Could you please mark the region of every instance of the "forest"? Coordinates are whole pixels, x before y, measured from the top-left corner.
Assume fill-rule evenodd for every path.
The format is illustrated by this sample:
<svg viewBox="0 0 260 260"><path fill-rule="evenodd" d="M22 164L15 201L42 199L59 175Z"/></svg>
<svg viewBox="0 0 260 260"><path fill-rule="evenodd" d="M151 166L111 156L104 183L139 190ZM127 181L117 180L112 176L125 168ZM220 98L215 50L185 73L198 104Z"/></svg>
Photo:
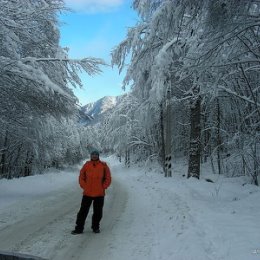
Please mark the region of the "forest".
<svg viewBox="0 0 260 260"><path fill-rule="evenodd" d="M1 33L0 68L0 178L12 178L44 173L45 169L50 167L61 168L69 164L74 164L88 155L88 147L95 147L103 152L115 153L124 160L127 166L141 162L159 161L167 177L174 175L174 162L179 158L186 158L188 165L187 177L200 178L201 164L210 162L214 173L230 177L247 175L255 185L259 185L260 157L260 99L259 95L260 69L260 2L253 0L134 0L132 6L139 16L138 22L126 32L125 39L112 50L111 64L120 70L127 69L124 86L131 85L130 92L122 96L120 104L103 120L94 125L86 126L79 124L79 105L72 88L82 86L78 72L84 71L91 75L102 72L102 66L106 65L104 61L98 58L86 58L79 60L69 58L67 50L59 46L59 25L58 14L66 10L63 0L32 0L16 1L0 0L0 29Z"/></svg>

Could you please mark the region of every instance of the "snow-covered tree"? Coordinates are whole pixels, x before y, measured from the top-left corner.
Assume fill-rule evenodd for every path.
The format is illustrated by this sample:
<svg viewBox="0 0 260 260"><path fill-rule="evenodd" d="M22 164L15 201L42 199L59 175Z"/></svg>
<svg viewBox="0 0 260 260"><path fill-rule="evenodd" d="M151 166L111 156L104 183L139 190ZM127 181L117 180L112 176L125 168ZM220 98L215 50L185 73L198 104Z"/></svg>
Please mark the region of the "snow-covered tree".
<svg viewBox="0 0 260 260"><path fill-rule="evenodd" d="M1 44L0 51L0 108L1 112L0 123L0 175L7 177L30 175L32 166L40 169L52 165L59 159L61 163L65 161L69 163L80 157L79 153L80 145L73 147L79 140L78 134L75 133L76 129L77 99L74 95L69 85L82 86L77 72L85 71L90 75L100 72L99 65L104 65L103 61L99 59L89 58L78 60L69 59L66 51L59 46L58 12L64 11L64 3L60 0L36 0L12 1L0 0L0 40Z"/></svg>
<svg viewBox="0 0 260 260"><path fill-rule="evenodd" d="M189 157L189 169L188 176L200 177L201 148L204 156L217 156L219 172L221 172L220 165L227 163L230 153L241 156L241 162L247 174L253 174L256 185L259 168L259 97L258 93L259 67L259 1L249 0L231 1L221 0L213 1L209 0L197 1L185 0L181 1L175 0L137 0L132 2L134 9L139 13L140 20L135 27L129 29L126 39L113 51L112 62L121 69L125 66L127 55L131 56L125 79L125 84L132 84L132 92L139 101L143 111L156 112L152 116L159 125L158 109L150 109L160 104L165 105L167 90L171 92L172 120L174 137L172 142L173 151L178 151L179 142L175 137L185 135L183 144L186 153L188 143L190 143L188 151ZM146 121L143 126L147 129L151 128L151 123ZM187 128L190 124L191 132L187 136ZM190 109L190 115L189 122L187 118L187 113ZM227 123L232 118L233 126ZM233 145L239 141L239 146Z"/></svg>

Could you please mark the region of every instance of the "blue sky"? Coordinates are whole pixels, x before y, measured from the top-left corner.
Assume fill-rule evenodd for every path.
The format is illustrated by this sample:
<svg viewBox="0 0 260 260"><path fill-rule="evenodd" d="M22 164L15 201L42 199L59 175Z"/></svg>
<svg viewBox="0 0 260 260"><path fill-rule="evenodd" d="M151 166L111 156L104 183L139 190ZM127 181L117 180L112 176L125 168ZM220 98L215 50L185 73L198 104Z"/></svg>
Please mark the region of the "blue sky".
<svg viewBox="0 0 260 260"><path fill-rule="evenodd" d="M69 47L69 58L75 58L94 57L103 59L110 64L111 58L110 53L113 48L126 38L127 28L136 24L137 20L137 15L131 7L132 0L65 0L65 3L75 11L60 15L62 24L60 28L61 34L61 38L60 43L62 47ZM95 101L105 96L114 96L126 93L121 89L124 73L120 76L117 67L113 69L109 67L102 67L103 71L100 75L90 76L85 73L81 74L81 78L85 89L74 89L74 92L82 105Z"/></svg>

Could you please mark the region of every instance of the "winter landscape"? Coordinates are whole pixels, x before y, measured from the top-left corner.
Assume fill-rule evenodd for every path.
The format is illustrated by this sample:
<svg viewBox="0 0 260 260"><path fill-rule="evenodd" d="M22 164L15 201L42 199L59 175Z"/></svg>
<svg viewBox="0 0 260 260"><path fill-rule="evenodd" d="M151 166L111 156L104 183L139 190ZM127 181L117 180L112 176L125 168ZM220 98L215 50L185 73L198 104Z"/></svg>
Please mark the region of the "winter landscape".
<svg viewBox="0 0 260 260"><path fill-rule="evenodd" d="M102 10L113 15L116 10L115 5L122 6L130 3L138 18L135 25L125 28L124 39L111 49L111 60L91 56L78 58L71 57L68 49L60 44L60 15L68 10L73 0L30 0L16 1L0 0L1 41L0 56L0 259L5 255L33 256L42 259L57 259L166 260L260 260L260 197L259 182L260 160L260 97L259 92L260 72L260 3L256 0L149 0L87 1L73 1L78 4L85 3L91 12L86 15L94 17L93 10ZM106 191L104 211L99 234L92 233L90 211L83 234L72 235L82 196L82 190L78 184L79 171L94 149L99 151L101 160L107 162L112 174L112 184ZM124 75L123 88L128 89L125 94L116 96L104 96L94 102L81 105L74 89L84 87L82 72L94 78L109 67L115 68Z"/></svg>
<svg viewBox="0 0 260 260"><path fill-rule="evenodd" d="M45 259L135 259L139 260L144 259L212 260L216 259L257 260L260 256L260 239L259 206L260 192L258 187L248 184L246 177L230 178L212 174L210 169L207 165L203 168L201 180L182 178L183 173L188 169L183 161L176 162L174 175L171 179L163 177L160 167L153 165L147 168L139 167L127 168L114 157L105 158L110 165L113 175L113 184L107 192L103 219L101 223L101 234L92 234L90 227L90 219L87 220L85 232L78 236L72 236L70 232L74 226L76 214L80 205L81 191L77 184L78 167L72 168L62 171L50 172L44 175L12 180L0 181L0 219L1 249L10 252L20 252L31 255L39 256ZM211 178L215 183L206 182L204 178Z"/></svg>

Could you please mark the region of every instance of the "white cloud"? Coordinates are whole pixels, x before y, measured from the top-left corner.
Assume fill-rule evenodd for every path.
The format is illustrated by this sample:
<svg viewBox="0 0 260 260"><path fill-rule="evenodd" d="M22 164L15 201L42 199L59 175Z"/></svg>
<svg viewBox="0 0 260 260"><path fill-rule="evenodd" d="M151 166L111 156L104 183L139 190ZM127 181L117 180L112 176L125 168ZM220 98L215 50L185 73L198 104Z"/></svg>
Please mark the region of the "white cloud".
<svg viewBox="0 0 260 260"><path fill-rule="evenodd" d="M117 7L118 7L122 4L124 0L66 0L64 1L67 6L76 11L86 12L90 13L103 12L107 12L112 10Z"/></svg>

